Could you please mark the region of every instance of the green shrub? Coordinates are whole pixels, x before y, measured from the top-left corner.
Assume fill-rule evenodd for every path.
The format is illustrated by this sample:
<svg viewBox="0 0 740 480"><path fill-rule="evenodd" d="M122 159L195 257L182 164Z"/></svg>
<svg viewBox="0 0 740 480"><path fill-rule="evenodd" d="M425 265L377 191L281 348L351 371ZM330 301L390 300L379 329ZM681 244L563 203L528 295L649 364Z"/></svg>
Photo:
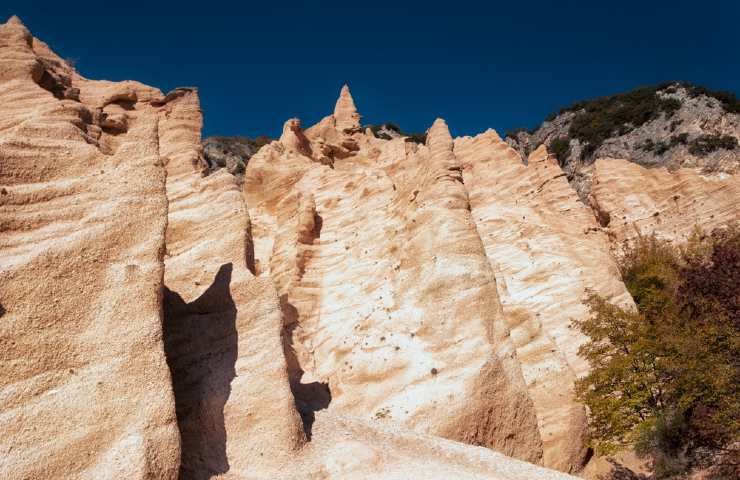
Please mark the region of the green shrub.
<svg viewBox="0 0 740 480"><path fill-rule="evenodd" d="M397 133L401 136L406 137L406 141L424 144L426 140L426 133L408 133L403 131L397 124L390 122L379 124L374 124L368 125L364 128L370 128L374 135L378 138L390 140L394 137L384 133L378 133L383 129L391 130Z"/></svg>
<svg viewBox="0 0 740 480"><path fill-rule="evenodd" d="M688 141L688 133L683 133L681 134L672 136L666 141L660 141L656 142L651 139L647 139L643 144L639 145L639 148L645 151L653 152L657 155L662 155L672 148L673 148L679 145L686 145Z"/></svg>
<svg viewBox="0 0 740 480"><path fill-rule="evenodd" d="M510 129L512 130L507 130L505 133L505 137L509 137L515 139L516 139L519 133L525 133L532 134L537 129L529 129L521 127L520 128Z"/></svg>
<svg viewBox="0 0 740 480"><path fill-rule="evenodd" d="M397 124L389 122L385 124L384 124L387 129L394 131L398 133L401 133L401 129L400 128Z"/></svg>
<svg viewBox="0 0 740 480"><path fill-rule="evenodd" d="M567 160L567 157L570 152L570 141L568 137L557 137L552 139L548 147L549 151L554 154L557 159L560 166L564 166Z"/></svg>
<svg viewBox="0 0 740 480"><path fill-rule="evenodd" d="M408 136L405 140L408 142L411 142L419 144L424 144L426 143L427 135L426 133L412 133L410 134L404 134Z"/></svg>
<svg viewBox="0 0 740 480"><path fill-rule="evenodd" d="M683 250L653 237L641 239L627 251L620 266L625 284L635 300L636 310L621 308L592 293L587 300L592 316L575 324L589 339L578 352L591 363L592 371L576 383L577 397L589 407L589 427L593 446L601 453L633 444L638 454L650 456L656 477L675 475L690 467L691 454L698 448L708 448L723 454L715 463L724 467L736 465L740 457L740 361L740 294L740 229L731 227L708 235L696 233Z"/></svg>
<svg viewBox="0 0 740 480"><path fill-rule="evenodd" d="M688 133L682 133L678 135L676 135L671 137L671 144L675 146L676 145L680 144L685 145L688 143Z"/></svg>
<svg viewBox="0 0 740 480"><path fill-rule="evenodd" d="M713 135L705 134L698 137L691 142L689 146L689 152L694 155L699 156L705 156L720 149L732 150L738 146L738 142L735 137L728 135Z"/></svg>
<svg viewBox="0 0 740 480"><path fill-rule="evenodd" d="M649 138L645 140L643 144L639 145L639 148L645 151L647 151L651 152L655 150L656 145L654 141Z"/></svg>
<svg viewBox="0 0 740 480"><path fill-rule="evenodd" d="M740 113L740 101L733 92L727 91L717 91L701 86L695 86L684 82L683 86L688 89L689 93L692 97L703 95L717 99L725 111L729 113Z"/></svg>
<svg viewBox="0 0 740 480"><path fill-rule="evenodd" d="M597 150L605 140L611 137L623 135L664 113L667 118L682 106L678 99L660 97L657 93L658 87L643 87L621 94L576 103L566 110L577 112L569 127L569 136L580 140L584 145L581 158L585 159Z"/></svg>

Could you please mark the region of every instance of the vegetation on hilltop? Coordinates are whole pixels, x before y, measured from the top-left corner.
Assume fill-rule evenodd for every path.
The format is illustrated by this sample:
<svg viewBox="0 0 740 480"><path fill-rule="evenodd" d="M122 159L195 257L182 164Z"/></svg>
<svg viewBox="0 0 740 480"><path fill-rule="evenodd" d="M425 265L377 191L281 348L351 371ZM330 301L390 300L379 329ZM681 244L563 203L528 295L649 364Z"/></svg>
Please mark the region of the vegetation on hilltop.
<svg viewBox="0 0 740 480"><path fill-rule="evenodd" d="M203 154L211 172L221 168L225 168L231 173L235 175L243 175L250 158L263 146L274 140L267 136L261 135L254 138L239 136L230 137L220 136L211 136L203 140Z"/></svg>
<svg viewBox="0 0 740 480"><path fill-rule="evenodd" d="M565 148L565 144L577 139L580 144L579 160L587 163L592 160L595 152L609 139L625 135L662 116L668 121L682 106L684 100L702 96L716 100L724 112L736 114L740 113L740 102L734 93L727 91L718 91L684 82L674 81L650 86L640 87L627 92L580 101L554 112L547 117L546 123L562 118L562 127L557 134L555 147L559 147L555 153L561 165L567 163L572 152L572 148ZM705 156L719 149L731 149L736 147L726 135L716 139L697 139L696 145L689 145L690 153L699 156ZM539 129L529 129L519 128L507 131L506 136L518 142L537 134ZM680 144L687 145L687 142L677 142L664 141L655 144L653 149L648 145L643 150L659 155ZM681 123L681 119L676 119L669 124L672 133ZM540 128L546 131L552 130L552 126L546 127L544 123ZM529 146L529 150L536 148L537 144ZM561 116L571 114L571 119Z"/></svg>
<svg viewBox="0 0 740 480"><path fill-rule="evenodd" d="M652 237L639 239L627 252L620 266L625 283L636 303L636 310L621 308L592 293L587 300L592 316L574 324L591 339L578 352L592 364L592 372L577 382L577 396L590 410L589 425L593 446L602 454L631 444L639 454L650 458L656 478L681 475L693 468L703 467L700 452L709 455L713 478L736 478L740 471L740 284L740 229L732 227L706 235L696 232L683 249Z"/></svg>
<svg viewBox="0 0 740 480"><path fill-rule="evenodd" d="M681 106L681 102L674 98L668 98L658 95L659 91L666 87L664 84L650 87L641 87L628 92L579 102L560 110L560 114L571 111L576 113L569 126L567 141L571 138L579 140L584 146L581 154L584 158L596 151L607 138L623 135L662 115L669 119Z"/></svg>
<svg viewBox="0 0 740 480"><path fill-rule="evenodd" d="M426 140L426 133L412 133L404 132L397 124L390 122L379 124L371 124L366 126L365 128L369 128L377 138L388 140L392 139L393 137L384 131L393 131L399 136L406 137L406 141L412 142L420 144L425 144Z"/></svg>

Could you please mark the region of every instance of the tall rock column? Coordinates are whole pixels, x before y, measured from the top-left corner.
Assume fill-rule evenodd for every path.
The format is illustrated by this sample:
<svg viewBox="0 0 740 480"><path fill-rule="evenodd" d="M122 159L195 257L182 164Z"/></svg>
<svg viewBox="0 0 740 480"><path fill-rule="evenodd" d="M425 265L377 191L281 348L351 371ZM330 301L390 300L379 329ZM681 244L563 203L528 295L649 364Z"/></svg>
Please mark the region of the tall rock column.
<svg viewBox="0 0 740 480"><path fill-rule="evenodd" d="M0 478L21 479L79 478L176 479L181 454L173 393L164 354L160 312L166 218L165 174L158 151L157 112L147 101L159 92L137 83L94 82L82 78L37 39L15 17L0 27L0 220L0 466ZM112 111L126 91L126 116L111 124L95 99L106 99Z"/></svg>
<svg viewBox="0 0 740 480"><path fill-rule="evenodd" d="M360 130L360 116L357 110L350 92L349 87L345 84L342 88L334 110L335 127L340 132L356 130Z"/></svg>
<svg viewBox="0 0 740 480"><path fill-rule="evenodd" d="M290 389L282 341L282 317L277 293L270 278L255 278L250 220L236 178L223 169L203 177L200 154L200 133L202 118L197 93L191 89L180 89L167 96L160 115L159 132L162 156L167 158L167 191L169 210L166 238L164 327L167 358L172 373L182 445L181 478L204 478L227 473L235 478L250 478L281 470L306 440Z"/></svg>
<svg viewBox="0 0 740 480"><path fill-rule="evenodd" d="M510 455L536 462L541 459L542 449L534 409L526 388L498 297L495 279L470 211L470 205L462 174L462 165L453 152L453 142L445 121L437 119L427 134L428 159L419 166L423 181L414 192L418 192L411 203L414 207L406 249L412 252L415 275L436 279L420 292L419 307L426 309L425 322L431 322L430 328L440 329L438 341L458 341L468 335L471 323L483 327L480 349L488 352L480 357L482 363L472 362L468 367L479 369L464 405L456 406L454 400L447 403L450 410L460 409L450 417L450 422L443 428L444 436L474 444L485 445ZM464 277L453 274L464 270Z"/></svg>
<svg viewBox="0 0 740 480"><path fill-rule="evenodd" d="M458 138L455 143L455 152L463 164L463 177L470 196L471 214L497 277L499 294L530 394L534 403L543 440L545 465L567 471L576 471L581 468L588 455L584 437L586 425L585 408L574 399L574 380L588 372L588 364L576 353L587 338L570 323L589 314L583 302L589 288L616 303L632 303L622 282L616 265L611 256L607 235L600 229L588 207L581 203L556 162L543 146L531 155L527 165L493 130L474 137Z"/></svg>

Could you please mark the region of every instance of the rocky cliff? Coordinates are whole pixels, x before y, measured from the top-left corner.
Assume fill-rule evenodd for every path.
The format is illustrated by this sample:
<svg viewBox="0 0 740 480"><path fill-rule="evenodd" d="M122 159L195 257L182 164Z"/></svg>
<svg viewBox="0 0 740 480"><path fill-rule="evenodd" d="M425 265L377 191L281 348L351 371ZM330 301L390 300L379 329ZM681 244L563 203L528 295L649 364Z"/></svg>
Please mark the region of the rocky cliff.
<svg viewBox="0 0 740 480"><path fill-rule="evenodd" d="M159 91L134 82L94 82L80 77L44 44L33 37L17 18L12 18L0 28L0 97L4 106L0 118L0 301L3 307L0 328L0 432L0 475L4 478L175 478L180 455L180 442L175 414L173 390L162 344L161 303L167 203L157 120L166 99Z"/></svg>
<svg viewBox="0 0 740 480"><path fill-rule="evenodd" d="M668 82L656 86L639 88L625 93L578 102L552 115L535 130L518 129L507 134L507 141L525 157L543 144L555 153L569 180L584 201L590 193L594 164L598 158L624 159L647 168L664 167L672 171L682 167L699 169L706 173L737 173L740 168L740 101L730 92L714 91L684 82Z"/></svg>
<svg viewBox="0 0 740 480"><path fill-rule="evenodd" d="M554 156L541 146L525 160L493 131L453 140L443 119L435 120L421 143L363 128L349 88L342 88L333 113L305 130L297 118L286 121L282 136L252 155L241 180L226 169L214 169L201 144L202 115L196 89L177 89L167 94L138 83L86 80L39 41L14 17L0 27L0 302L0 432L0 477L13 479L400 478L563 479L580 470L591 456L584 442L586 412L574 399L572 382L590 368L576 353L584 339L569 323L588 314L582 300L588 288L619 304L631 304L611 253L636 230L682 237L695 223L718 224L738 218L737 178L726 171L711 177L687 166L672 173L616 160L597 161L588 205L579 200Z"/></svg>
<svg viewBox="0 0 740 480"><path fill-rule="evenodd" d="M341 417L339 409L314 418L314 411L328 406L331 393L322 386L291 384L296 365L288 332L291 311L281 283L264 274L256 275L254 247L259 242L235 178L223 169L208 176L200 144L201 114L195 90L182 88L167 94L134 82L91 81L82 77L29 33L16 17L0 27L0 93L4 106L0 128L2 305L0 394L3 398L0 476L17 479L76 478L291 478L403 478L420 473L429 476L512 479L561 477L557 474L478 447L464 446L404 430L399 424ZM469 339L485 355L466 368L488 371L512 396L500 395L496 402L523 419L504 428L517 438L507 449L535 461L541 454L534 416L515 368L503 369L488 336L488 328L478 319L480 339ZM478 400L463 431L472 436L470 422L479 414L491 427L478 435L483 444L496 437L490 402ZM456 427L440 406L427 414L451 431ZM452 142L448 135L438 157L451 154ZM299 231L304 242L311 238L311 229ZM435 363L444 377L444 363Z"/></svg>

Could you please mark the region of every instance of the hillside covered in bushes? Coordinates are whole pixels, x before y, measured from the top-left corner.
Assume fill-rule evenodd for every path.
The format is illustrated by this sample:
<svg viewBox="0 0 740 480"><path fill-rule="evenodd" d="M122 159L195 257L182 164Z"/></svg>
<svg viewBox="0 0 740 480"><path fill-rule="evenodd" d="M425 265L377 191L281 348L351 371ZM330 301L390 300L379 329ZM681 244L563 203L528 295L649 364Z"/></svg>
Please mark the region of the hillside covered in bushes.
<svg viewBox="0 0 740 480"><path fill-rule="evenodd" d="M634 89L628 92L577 102L552 114L535 130L518 129L507 132L507 141L525 157L544 143L557 157L572 184L584 200L590 190L590 167L597 158L617 158L624 159L649 167L663 166L673 169L684 166L699 167L707 171L736 172L740 166L740 150L737 145L740 134L740 100L731 92L716 91L684 82L667 82L662 84Z"/></svg>

